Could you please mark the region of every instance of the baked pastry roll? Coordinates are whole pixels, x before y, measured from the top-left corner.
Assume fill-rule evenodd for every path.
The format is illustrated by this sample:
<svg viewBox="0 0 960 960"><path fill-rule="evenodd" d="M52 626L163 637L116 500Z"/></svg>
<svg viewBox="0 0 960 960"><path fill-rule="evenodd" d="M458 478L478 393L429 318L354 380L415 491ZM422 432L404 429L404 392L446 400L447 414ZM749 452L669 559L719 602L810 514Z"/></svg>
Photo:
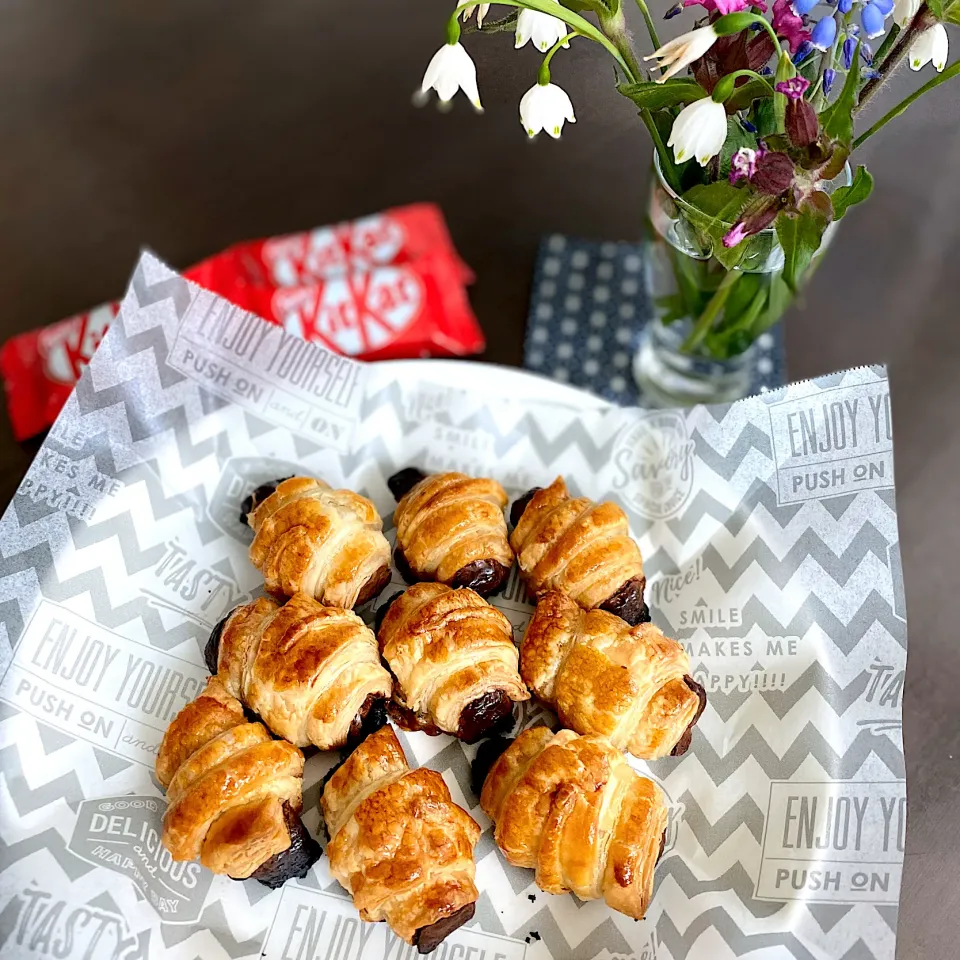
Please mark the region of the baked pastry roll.
<svg viewBox="0 0 960 960"><path fill-rule="evenodd" d="M383 610L378 632L380 651L394 675L394 716L403 727L431 732L447 732L471 744L512 714L512 703L527 700L530 696L518 673L518 655L511 624L506 616L469 588L454 589L439 583L419 583L392 598Z"/></svg>
<svg viewBox="0 0 960 960"><path fill-rule="evenodd" d="M631 627L620 618L602 610L585 611L559 591L550 591L541 598L524 634L520 651L520 673L527 686L558 714L561 723L579 733L601 735L642 760L681 755L689 748L693 728L706 705L706 693L690 675L690 661L682 645L666 636L650 622Z"/></svg>
<svg viewBox="0 0 960 960"><path fill-rule="evenodd" d="M363 921L386 921L397 936L426 954L434 950L444 938L473 917L477 895L473 851L481 832L479 825L453 801L440 773L426 768L411 771L393 728L385 726L362 742L326 783L321 798L321 807L330 841L326 849L332 874L350 893Z"/></svg>
<svg viewBox="0 0 960 960"><path fill-rule="evenodd" d="M564 592L586 609L601 607L619 616L631 625L650 620L649 612L643 598L645 580L639 547L630 535L627 517L621 508L612 502L597 503L585 497L571 498L563 478L558 477L548 488L534 488L514 503L511 511L512 533L509 541L517 556L520 572L532 594L537 598L553 588Z"/></svg>
<svg viewBox="0 0 960 960"><path fill-rule="evenodd" d="M392 691L392 678L382 664L374 634L353 611L327 607L301 592L283 604L265 596L237 608L212 631L204 654L209 669L220 677L226 689L260 717L274 733L303 748L311 744L323 750L338 748L379 727L386 721L386 703Z"/></svg>
<svg viewBox="0 0 960 960"><path fill-rule="evenodd" d="M328 605L350 609L378 595L390 578L390 546L382 532L382 520L371 500L347 490L335 490L321 480L305 477L292 477L259 487L243 503L244 515L255 535L249 550L250 561L263 575L268 592L287 596L303 592Z"/></svg>
<svg viewBox="0 0 960 960"><path fill-rule="evenodd" d="M526 730L513 741L489 740L475 759L474 776L482 784L481 807L494 823L495 842L511 865L536 869L536 884L547 893L561 894L571 891L583 900L603 899L613 909L639 920L643 917L652 895L654 868L663 850L669 811L659 786L636 773L613 745L601 737L581 736L567 729L555 734L544 726ZM494 751L506 746L505 751L496 760Z"/></svg>
<svg viewBox="0 0 960 960"><path fill-rule="evenodd" d="M211 871L238 879L255 878L270 887L277 887L292 877L303 877L320 855L320 849L301 823L303 754L286 741L274 740L262 723L247 723L241 703L228 693L220 679L213 676L197 699L185 705L168 727L159 748L156 763L156 776L166 791L169 802L163 821L162 842L174 860L187 861L198 859Z"/></svg>
<svg viewBox="0 0 960 960"><path fill-rule="evenodd" d="M427 476L415 468L407 468L392 476L387 483L398 503L394 518L397 534L394 558L398 569L408 583L419 581L438 581L454 587L465 585L483 596L489 596L504 585L514 561L503 512L509 499L502 486L493 479L469 477L461 473L445 473Z"/></svg>

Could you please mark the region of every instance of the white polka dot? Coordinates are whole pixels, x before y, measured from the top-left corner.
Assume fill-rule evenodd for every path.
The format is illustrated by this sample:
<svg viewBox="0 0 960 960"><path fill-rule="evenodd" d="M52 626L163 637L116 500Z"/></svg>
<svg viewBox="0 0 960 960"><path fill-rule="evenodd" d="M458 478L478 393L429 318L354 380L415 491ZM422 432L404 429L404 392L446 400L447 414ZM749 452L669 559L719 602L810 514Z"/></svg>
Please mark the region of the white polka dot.
<svg viewBox="0 0 960 960"><path fill-rule="evenodd" d="M594 299L598 302L605 302L609 300L610 294L609 288L603 286L599 286L594 289L593 294Z"/></svg>
<svg viewBox="0 0 960 960"><path fill-rule="evenodd" d="M623 391L626 387L626 382L624 378L618 375L611 378L609 385L613 391L618 393Z"/></svg>
<svg viewBox="0 0 960 960"><path fill-rule="evenodd" d="M613 357L613 365L619 368L626 367L629 362L629 357L626 353L617 351Z"/></svg>
<svg viewBox="0 0 960 960"><path fill-rule="evenodd" d="M585 282L583 274L577 273L569 273L567 280L567 285L570 290L582 290Z"/></svg>
<svg viewBox="0 0 960 960"><path fill-rule="evenodd" d="M607 323L607 316L601 311L594 311L590 316L589 320L592 326L599 328L604 327Z"/></svg>
<svg viewBox="0 0 960 960"><path fill-rule="evenodd" d="M550 280L544 280L540 286L540 296L548 298L554 296L556 292L556 285L554 281Z"/></svg>
<svg viewBox="0 0 960 960"><path fill-rule="evenodd" d="M544 359L542 351L538 350L531 350L527 355L527 361L532 366L540 366Z"/></svg>
<svg viewBox="0 0 960 960"><path fill-rule="evenodd" d="M597 267L596 274L598 279L606 281L611 279L613 276L613 265L609 263L602 263Z"/></svg>
<svg viewBox="0 0 960 960"><path fill-rule="evenodd" d="M543 272L549 276L555 276L559 274L561 265L560 260L551 256L545 260L543 264Z"/></svg>
<svg viewBox="0 0 960 960"><path fill-rule="evenodd" d="M562 333L569 336L575 333L577 329L577 322L571 318L566 318L561 322L560 328Z"/></svg>
<svg viewBox="0 0 960 960"><path fill-rule="evenodd" d="M617 252L617 244L610 242L606 242L601 245L600 250L601 256L608 258L613 258Z"/></svg>
<svg viewBox="0 0 960 960"><path fill-rule="evenodd" d="M760 374L765 375L769 375L773 369L773 362L767 357L761 357L757 362L757 369Z"/></svg>
<svg viewBox="0 0 960 960"><path fill-rule="evenodd" d="M564 305L565 309L568 311L574 312L579 310L581 306L581 297L574 295L569 295L565 298Z"/></svg>
<svg viewBox="0 0 960 960"><path fill-rule="evenodd" d="M635 254L630 254L625 257L623 261L624 269L629 272L638 272L641 266L641 261L639 256Z"/></svg>
<svg viewBox="0 0 960 960"><path fill-rule="evenodd" d="M599 371L599 364L596 359L590 358L583 363L583 370L586 375L593 376Z"/></svg>
<svg viewBox="0 0 960 960"><path fill-rule="evenodd" d="M768 333L763 333L758 339L758 343L761 349L768 350L772 348L774 344L774 338L772 334Z"/></svg>
<svg viewBox="0 0 960 960"><path fill-rule="evenodd" d="M769 392L770 388L765 385L761 385L760 389L760 393L764 394Z"/></svg>
<svg viewBox="0 0 960 960"><path fill-rule="evenodd" d="M536 309L536 315L538 319L549 320L553 315L553 307L549 304L542 303L538 305Z"/></svg>
<svg viewBox="0 0 960 960"><path fill-rule="evenodd" d="M567 343L561 343L557 348L556 353L559 358L564 359L569 359L573 354L573 348L571 344Z"/></svg>
<svg viewBox="0 0 960 960"><path fill-rule="evenodd" d="M639 285L635 279L629 278L623 281L621 285L621 290L624 295L631 296L635 295L638 291Z"/></svg>
<svg viewBox="0 0 960 960"><path fill-rule="evenodd" d="M626 319L630 319L634 317L635 313L635 308L633 304L629 303L624 303L620 305L618 312L621 318Z"/></svg>
<svg viewBox="0 0 960 960"><path fill-rule="evenodd" d="M533 330L531 336L533 342L542 344L546 342L548 338L548 332L546 328L537 326Z"/></svg>
<svg viewBox="0 0 960 960"><path fill-rule="evenodd" d="M629 328L621 327L616 330L615 338L618 343L626 345L630 343L632 336L632 332Z"/></svg>
<svg viewBox="0 0 960 960"><path fill-rule="evenodd" d="M558 253L564 250L566 246L566 238L562 235L555 234L550 237L548 243L548 248L551 252Z"/></svg>
<svg viewBox="0 0 960 960"><path fill-rule="evenodd" d="M603 343L602 338L596 335L592 335L586 339L586 345L588 350L594 352L599 351L601 348Z"/></svg>
<svg viewBox="0 0 960 960"><path fill-rule="evenodd" d="M566 381L570 378L568 372L565 368L559 367L553 370L553 378L559 381Z"/></svg>
<svg viewBox="0 0 960 960"><path fill-rule="evenodd" d="M570 261L572 266L576 269L583 269L588 265L589 261L588 255L583 251L577 251L572 256Z"/></svg>

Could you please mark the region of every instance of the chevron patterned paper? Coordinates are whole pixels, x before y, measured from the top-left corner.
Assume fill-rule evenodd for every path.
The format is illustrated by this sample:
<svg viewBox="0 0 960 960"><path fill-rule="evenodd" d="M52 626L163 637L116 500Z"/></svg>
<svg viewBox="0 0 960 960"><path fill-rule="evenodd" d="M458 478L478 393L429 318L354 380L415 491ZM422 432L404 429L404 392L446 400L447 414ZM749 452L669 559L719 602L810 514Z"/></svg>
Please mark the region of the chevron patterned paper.
<svg viewBox="0 0 960 960"><path fill-rule="evenodd" d="M411 761L441 770L454 796L485 828L477 850L480 899L475 920L439 947L437 960L728 960L893 960L906 812L900 709L907 637L896 518L888 383L883 369L860 368L725 406L680 411L586 410L479 396L397 377L396 367L366 367L307 345L203 292L145 254L112 327L0 522L0 954L12 958L403 960L416 954L381 926L361 923L323 858L306 878L277 891L212 875L196 864L173 863L159 842L164 799L152 771L164 726L204 681L201 649L214 623L262 587L246 556L250 531L236 520L243 496L262 481L298 470L371 496L391 527L387 476L410 464L496 476L513 496L563 474L575 492L621 503L643 550L653 620L685 644L710 701L685 757L635 765L661 784L672 806L667 845L648 918L636 923L598 903L541 893L529 872L505 863L470 785L471 748L449 738L402 734ZM306 764L305 823L317 830L320 779L338 757L317 753ZM521 634L531 608L515 577L496 601ZM556 722L546 710L523 704L518 726Z"/></svg>

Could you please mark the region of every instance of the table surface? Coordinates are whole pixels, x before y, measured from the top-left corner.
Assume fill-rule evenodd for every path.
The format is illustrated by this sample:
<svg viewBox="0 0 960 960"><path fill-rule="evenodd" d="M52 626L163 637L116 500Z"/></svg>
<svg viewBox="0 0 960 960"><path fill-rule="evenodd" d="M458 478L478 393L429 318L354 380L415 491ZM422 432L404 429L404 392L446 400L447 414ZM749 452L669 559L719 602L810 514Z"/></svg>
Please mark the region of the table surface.
<svg viewBox="0 0 960 960"><path fill-rule="evenodd" d="M486 360L519 364L531 271L539 236L552 231L610 239L636 239L644 205L650 144L629 103L618 97L600 50L583 45L555 59L555 78L572 94L578 117L560 141L526 142L517 120L517 99L534 80L538 57L530 47L516 53L508 36L466 38L477 59L486 115L478 118L461 98L450 115L411 107L411 94L440 41L448 0L367 0L362 5L303 0L242 3L172 0L159 4L16 0L0 12L0 127L5 133L0 168L0 337L35 327L120 295L141 246L149 246L175 266L184 266L237 240L315 226L420 198L442 203L458 246L480 277L471 297L489 340ZM897 488L910 627L910 653L904 697L904 727L910 807L898 957L938 960L956 955L960 931L960 640L960 597L954 564L960 552L960 429L958 277L950 263L960 239L960 129L956 86L945 85L870 142L864 153L878 184L873 199L850 216L805 300L787 319L789 374L797 379L877 360L890 365L897 450ZM0 495L8 501L30 461L33 449L16 445L4 419L0 429ZM875 117L917 78L898 78L870 112Z"/></svg>

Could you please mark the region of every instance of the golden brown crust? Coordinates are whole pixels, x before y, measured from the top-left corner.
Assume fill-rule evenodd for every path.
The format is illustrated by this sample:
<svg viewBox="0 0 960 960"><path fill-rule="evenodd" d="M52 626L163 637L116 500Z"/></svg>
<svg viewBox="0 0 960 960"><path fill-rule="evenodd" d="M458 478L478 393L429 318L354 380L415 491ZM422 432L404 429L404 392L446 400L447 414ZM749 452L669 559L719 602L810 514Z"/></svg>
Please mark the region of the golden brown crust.
<svg viewBox="0 0 960 960"><path fill-rule="evenodd" d="M394 933L413 945L417 931L453 914L477 900L473 851L481 833L479 825L454 802L440 774L425 768L410 771L395 733L388 725L367 738L329 780L321 798L321 806L331 839L327 849L332 874L350 892L363 920L386 920Z"/></svg>
<svg viewBox="0 0 960 960"><path fill-rule="evenodd" d="M452 589L440 583L421 583L412 586L392 602L377 634L380 650L397 680L399 696L405 707L428 720L441 730L456 736L461 728L461 718L467 706L487 694L502 691L513 703L529 699L529 694L518 673L518 656L511 623L506 616L468 588Z"/></svg>
<svg viewBox="0 0 960 960"><path fill-rule="evenodd" d="M410 570L418 580L431 580L452 584L458 572L469 564L484 560L494 561L508 569L513 565L514 556L509 544L503 510L509 500L503 488L495 479L472 478L460 473L444 473L425 477L400 499L394 517L397 533L397 544Z"/></svg>
<svg viewBox="0 0 960 960"><path fill-rule="evenodd" d="M350 609L363 597L369 599L371 580L385 586L384 569L389 570L390 547L382 532L382 520L371 500L347 490L334 490L321 480L305 477L295 477L283 481L247 517L255 535L249 554L251 562L261 571L268 591L288 596L303 592L328 605Z"/></svg>
<svg viewBox="0 0 960 960"><path fill-rule="evenodd" d="M200 696L184 707L170 725L159 748L157 760L158 779L167 786L169 803L163 821L162 842L175 861L201 858L202 863L215 872L244 879L277 854L290 847L291 837L283 812L284 803L297 812L301 807L303 755L289 743L273 740L262 723L246 723L241 704L227 693L221 680L213 676Z"/></svg>
<svg viewBox="0 0 960 960"><path fill-rule="evenodd" d="M631 627L618 617L603 610L583 611L573 600L554 590L542 597L521 641L520 665L522 678L536 695L556 711L563 725L583 734L605 735L615 746L645 760L668 756L693 722L700 707L699 695L683 681L690 671L690 662L683 647L649 623Z"/></svg>
<svg viewBox="0 0 960 960"><path fill-rule="evenodd" d="M555 735L543 727L523 731L491 768L481 793L481 806L495 824L495 840L510 864L535 868L538 886L550 894L572 891L583 900L603 898L613 909L638 919L643 917L653 891L653 874L668 816L665 800L657 785L634 772L619 751L602 737L580 736L566 729Z"/></svg>
<svg viewBox="0 0 960 960"><path fill-rule="evenodd" d="M323 750L342 747L347 741L353 723L368 697L389 698L393 681L381 663L375 635L353 611L325 606L305 594L296 594L283 605L265 597L235 609L224 625L219 643L218 672L228 691L256 712L275 733L302 747L312 744Z"/></svg>
<svg viewBox="0 0 960 960"><path fill-rule="evenodd" d="M510 537L510 544L516 554L521 573L532 593L538 597L553 588L564 592L586 609L593 609L611 598L630 580L643 578L642 558L636 542L630 537L628 521L622 509L612 502L597 503L585 497L571 498L563 478L559 477L548 487L537 491L529 501Z"/></svg>

